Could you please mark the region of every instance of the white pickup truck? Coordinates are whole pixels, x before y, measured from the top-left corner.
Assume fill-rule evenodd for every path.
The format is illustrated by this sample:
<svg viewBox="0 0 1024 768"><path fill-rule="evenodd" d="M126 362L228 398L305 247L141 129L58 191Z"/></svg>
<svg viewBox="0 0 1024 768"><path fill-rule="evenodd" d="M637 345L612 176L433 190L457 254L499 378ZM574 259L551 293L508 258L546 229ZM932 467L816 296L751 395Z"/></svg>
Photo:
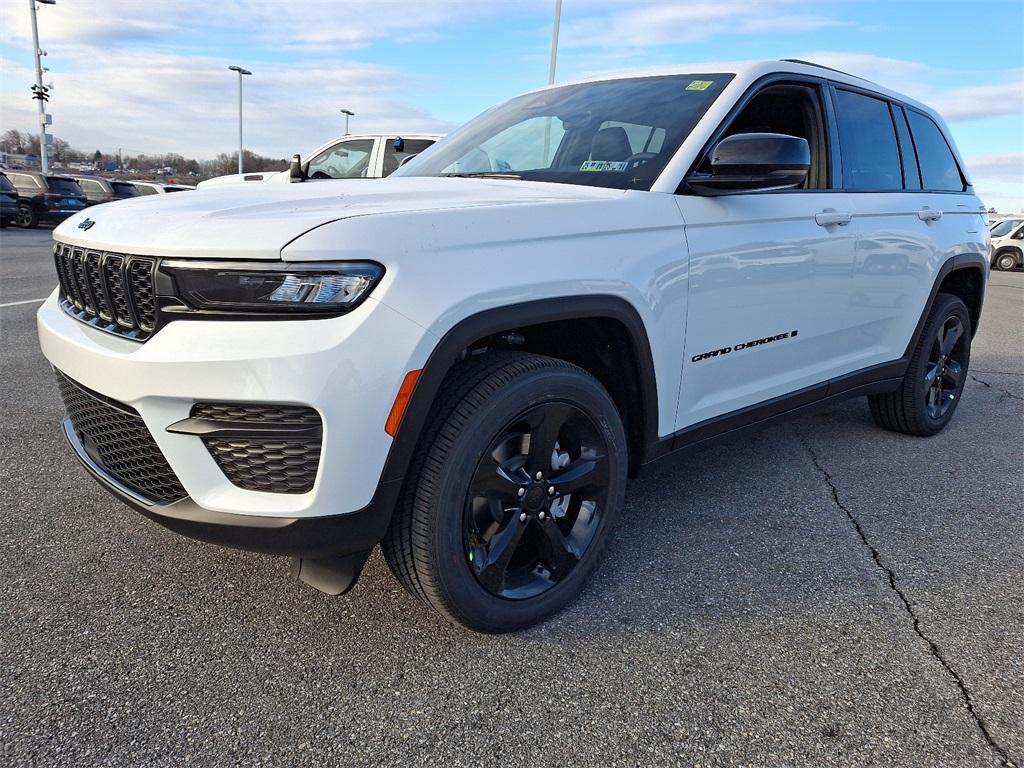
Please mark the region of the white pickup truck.
<svg viewBox="0 0 1024 768"><path fill-rule="evenodd" d="M348 135L332 139L304 157L309 158L302 163L303 170L308 179L323 179L382 178L390 175L406 159L423 151L440 139L441 135L416 133L403 135L379 134ZM248 173L220 176L198 183L200 188L250 182L270 182L289 183L289 171L255 171Z"/></svg>

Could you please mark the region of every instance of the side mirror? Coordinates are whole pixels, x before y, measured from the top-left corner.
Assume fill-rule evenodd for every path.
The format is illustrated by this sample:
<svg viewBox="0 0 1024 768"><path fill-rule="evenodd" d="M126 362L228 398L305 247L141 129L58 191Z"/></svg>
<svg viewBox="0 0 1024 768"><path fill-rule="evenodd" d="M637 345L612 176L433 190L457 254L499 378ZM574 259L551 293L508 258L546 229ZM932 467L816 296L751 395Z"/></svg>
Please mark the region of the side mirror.
<svg viewBox="0 0 1024 768"><path fill-rule="evenodd" d="M810 167L810 149L806 139L781 134L767 133L742 133L722 139L711 151L711 174L693 173L685 179L695 194L709 196L724 195L744 192L787 189L799 186L804 182Z"/></svg>
<svg viewBox="0 0 1024 768"><path fill-rule="evenodd" d="M289 182L304 182L306 179L305 171L302 166L301 159L299 154L294 154L290 162L289 169Z"/></svg>
<svg viewBox="0 0 1024 768"><path fill-rule="evenodd" d="M393 147L396 153L400 153L404 151L404 139L401 137L396 137L393 142Z"/></svg>

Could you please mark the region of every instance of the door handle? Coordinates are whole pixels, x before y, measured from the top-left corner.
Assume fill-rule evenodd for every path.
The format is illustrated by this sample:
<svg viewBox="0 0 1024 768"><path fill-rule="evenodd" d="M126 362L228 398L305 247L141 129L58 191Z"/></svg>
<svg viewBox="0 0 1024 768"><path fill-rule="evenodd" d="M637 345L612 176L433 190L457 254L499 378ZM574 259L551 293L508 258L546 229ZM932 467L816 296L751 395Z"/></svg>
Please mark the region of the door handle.
<svg viewBox="0 0 1024 768"><path fill-rule="evenodd" d="M813 216L817 225L824 227L835 226L843 226L847 224L851 221L852 217L850 213L837 212L831 208L826 210Z"/></svg>
<svg viewBox="0 0 1024 768"><path fill-rule="evenodd" d="M941 210L932 209L928 207L924 207L918 211L917 215L920 220L925 222L936 221L940 219L943 214Z"/></svg>

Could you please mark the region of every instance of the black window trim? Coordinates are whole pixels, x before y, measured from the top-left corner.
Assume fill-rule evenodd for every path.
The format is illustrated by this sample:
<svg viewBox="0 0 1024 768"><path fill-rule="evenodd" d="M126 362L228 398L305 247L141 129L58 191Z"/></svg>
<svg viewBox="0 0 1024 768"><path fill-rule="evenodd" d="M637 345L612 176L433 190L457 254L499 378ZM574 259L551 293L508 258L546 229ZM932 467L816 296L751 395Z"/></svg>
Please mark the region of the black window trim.
<svg viewBox="0 0 1024 768"><path fill-rule="evenodd" d="M700 166L726 131L754 97L770 86L789 85L809 87L818 91L822 113L825 145L824 150L828 158L826 187L815 189L793 189L738 192L728 197L750 194L764 195L787 194L818 194L839 191L833 188L837 172L838 141L834 139L836 129L828 87L829 81L821 77L796 73L778 72L763 76L752 83L732 107L712 133L683 176L674 194L694 196L687 186L686 178Z"/></svg>
<svg viewBox="0 0 1024 768"><path fill-rule="evenodd" d="M960 175L963 186L963 190L939 190L925 187L924 176L920 168L920 160L912 128L907 117L907 127L910 134L922 187L921 189L906 189L898 190L872 189L854 189L838 188L831 190L849 193L863 193L876 194L880 193L941 194L963 195L973 193L973 186L969 183L961 165L944 132L927 113L908 104L879 92L842 82L829 80L829 90L834 99L834 93L839 90L849 91L889 103L891 116L897 107L903 109L904 113L912 111L923 116L933 123L945 142L956 167ZM836 146L841 159L842 152L841 141L837 134ZM901 152L901 173L905 174ZM894 123L893 128L897 135L897 141L899 144L899 135ZM832 109L836 108L833 100Z"/></svg>

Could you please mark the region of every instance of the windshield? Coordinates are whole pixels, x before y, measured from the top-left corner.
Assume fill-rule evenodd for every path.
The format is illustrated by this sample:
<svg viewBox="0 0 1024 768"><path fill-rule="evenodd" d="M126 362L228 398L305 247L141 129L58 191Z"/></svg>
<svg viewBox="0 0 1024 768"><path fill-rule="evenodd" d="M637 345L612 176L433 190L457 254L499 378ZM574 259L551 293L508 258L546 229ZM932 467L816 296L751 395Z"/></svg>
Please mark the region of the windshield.
<svg viewBox="0 0 1024 768"><path fill-rule="evenodd" d="M392 176L449 176L501 174L532 180L628 189L648 189L695 125L733 76L724 73L633 78L570 85L524 95L486 112L398 169Z"/></svg>
<svg viewBox="0 0 1024 768"><path fill-rule="evenodd" d="M1021 223L1022 219L1009 219L995 224L990 231L990 237L995 238L1003 237L1009 234L1015 227Z"/></svg>
<svg viewBox="0 0 1024 768"><path fill-rule="evenodd" d="M84 195L83 191L77 182L70 178L47 176L47 185L50 191L63 194Z"/></svg>

